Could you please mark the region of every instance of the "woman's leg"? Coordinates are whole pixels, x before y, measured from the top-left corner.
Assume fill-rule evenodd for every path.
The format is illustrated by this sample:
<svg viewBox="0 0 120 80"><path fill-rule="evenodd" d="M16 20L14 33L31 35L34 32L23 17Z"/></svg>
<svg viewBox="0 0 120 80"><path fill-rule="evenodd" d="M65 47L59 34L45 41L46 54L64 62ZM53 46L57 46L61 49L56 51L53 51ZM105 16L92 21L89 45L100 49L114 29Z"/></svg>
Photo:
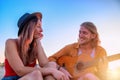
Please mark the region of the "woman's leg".
<svg viewBox="0 0 120 80"><path fill-rule="evenodd" d="M49 76L45 76L44 79L45 80L57 80L51 75L47 75Z"/></svg>
<svg viewBox="0 0 120 80"><path fill-rule="evenodd" d="M41 72L38 70L34 70L34 71L26 75L19 79L20 80L43 80L43 78Z"/></svg>
<svg viewBox="0 0 120 80"><path fill-rule="evenodd" d="M85 76L85 79L88 80L100 80L97 76L91 73L87 73Z"/></svg>
<svg viewBox="0 0 120 80"><path fill-rule="evenodd" d="M88 73L84 75L77 80L100 80L97 76L91 73Z"/></svg>
<svg viewBox="0 0 120 80"><path fill-rule="evenodd" d="M57 66L55 62L50 62L46 65L44 66L47 67L51 67L56 69ZM56 80L52 75L48 75L44 77L44 80Z"/></svg>

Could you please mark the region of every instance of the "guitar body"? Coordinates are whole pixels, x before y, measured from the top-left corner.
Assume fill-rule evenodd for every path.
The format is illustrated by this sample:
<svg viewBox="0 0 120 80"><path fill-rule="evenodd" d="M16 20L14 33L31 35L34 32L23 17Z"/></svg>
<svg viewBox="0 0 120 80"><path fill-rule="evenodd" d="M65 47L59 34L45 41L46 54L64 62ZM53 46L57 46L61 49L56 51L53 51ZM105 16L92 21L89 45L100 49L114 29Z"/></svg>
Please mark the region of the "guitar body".
<svg viewBox="0 0 120 80"><path fill-rule="evenodd" d="M95 73L97 69L96 68L96 64L97 66L97 67L100 71L100 69L104 70L107 65L104 64L105 63L116 60L120 59L120 53L119 53L117 54L116 54L105 57L104 63L103 64L103 60L101 63L101 59L96 59L92 58L88 55L84 54L82 54L79 56L73 56L75 57L69 56L61 56L57 61L57 63L61 66L65 67L66 70L71 74L73 78L70 80L76 80L83 75L87 73L92 73L90 72Z"/></svg>
<svg viewBox="0 0 120 80"><path fill-rule="evenodd" d="M58 59L57 63L61 66L65 67L68 72L73 76L73 79L71 80L75 80L86 73L90 72L94 73L96 69L95 66L93 66L89 67L89 65L87 68L88 63L92 61L94 61L92 60L94 59L89 56L85 54L81 54L80 56L70 57L72 56L63 56Z"/></svg>

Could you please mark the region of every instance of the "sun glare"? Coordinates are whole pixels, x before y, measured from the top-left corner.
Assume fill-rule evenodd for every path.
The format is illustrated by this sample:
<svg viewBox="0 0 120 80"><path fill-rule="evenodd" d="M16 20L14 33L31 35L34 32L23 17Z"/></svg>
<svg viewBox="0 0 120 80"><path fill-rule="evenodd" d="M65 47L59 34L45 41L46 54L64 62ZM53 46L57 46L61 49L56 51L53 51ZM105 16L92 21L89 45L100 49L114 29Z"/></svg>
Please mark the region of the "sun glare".
<svg viewBox="0 0 120 80"><path fill-rule="evenodd" d="M109 68L110 70L114 70L118 68L119 66L120 68L120 60L116 60L116 61L109 62Z"/></svg>
<svg viewBox="0 0 120 80"><path fill-rule="evenodd" d="M107 76L108 80L120 80L119 73L120 75L120 68L116 69L112 70L114 69L110 70L108 70Z"/></svg>
<svg viewBox="0 0 120 80"><path fill-rule="evenodd" d="M109 62L109 67L107 75L108 76L108 80L120 80L119 73L120 75L120 60L116 60L116 61Z"/></svg>

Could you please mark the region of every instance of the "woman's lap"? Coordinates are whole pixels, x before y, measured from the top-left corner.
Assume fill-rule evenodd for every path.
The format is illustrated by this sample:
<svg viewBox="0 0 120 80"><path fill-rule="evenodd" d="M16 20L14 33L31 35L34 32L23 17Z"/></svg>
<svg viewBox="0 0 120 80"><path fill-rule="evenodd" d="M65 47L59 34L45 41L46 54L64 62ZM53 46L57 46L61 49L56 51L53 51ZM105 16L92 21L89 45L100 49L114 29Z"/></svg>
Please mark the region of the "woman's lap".
<svg viewBox="0 0 120 80"><path fill-rule="evenodd" d="M11 76L7 77L3 77L2 80L17 80L21 77L17 76Z"/></svg>

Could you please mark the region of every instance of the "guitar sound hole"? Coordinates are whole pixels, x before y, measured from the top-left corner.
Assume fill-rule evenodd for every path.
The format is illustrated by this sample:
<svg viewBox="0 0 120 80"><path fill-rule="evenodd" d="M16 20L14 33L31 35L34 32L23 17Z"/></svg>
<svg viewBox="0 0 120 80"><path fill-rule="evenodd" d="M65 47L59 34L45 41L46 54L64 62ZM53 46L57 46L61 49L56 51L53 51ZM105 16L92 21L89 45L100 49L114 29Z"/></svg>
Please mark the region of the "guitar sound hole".
<svg viewBox="0 0 120 80"><path fill-rule="evenodd" d="M79 64L78 62L76 66L77 70L82 70L82 69L84 65L84 64L79 62Z"/></svg>

